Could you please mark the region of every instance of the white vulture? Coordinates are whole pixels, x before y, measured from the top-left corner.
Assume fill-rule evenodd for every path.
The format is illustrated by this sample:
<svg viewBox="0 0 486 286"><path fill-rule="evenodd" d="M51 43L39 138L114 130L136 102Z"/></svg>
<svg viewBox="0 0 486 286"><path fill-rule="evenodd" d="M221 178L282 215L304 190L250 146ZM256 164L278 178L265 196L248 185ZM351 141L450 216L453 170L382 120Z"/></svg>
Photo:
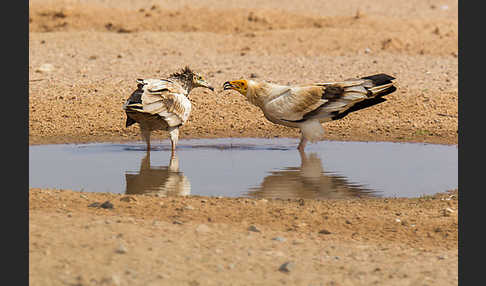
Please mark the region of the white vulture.
<svg viewBox="0 0 486 286"><path fill-rule="evenodd" d="M179 129L187 120L191 111L191 103L188 97L192 89L199 87L207 88L213 91L214 89L202 76L192 71L189 67L186 67L179 72L174 73L165 79L137 79L138 87L124 103L123 108L127 115L126 124L126 128L135 123L139 124L141 134L147 145L147 150L150 150L150 136L152 131L157 130L164 130L169 132L171 142L172 152L174 154L178 140L179 134Z"/></svg>
<svg viewBox="0 0 486 286"><path fill-rule="evenodd" d="M245 96L249 102L260 108L267 119L273 123L301 129L301 139L297 149L303 151L308 141L314 142L323 139L324 130L321 123L342 118L351 112L377 104L386 100L382 96L393 92L397 89L393 84L394 77L384 74L376 74L370 76L338 82L328 82L298 85L291 86L274 84L262 81L244 80L227 81L223 85L224 90L233 89Z"/></svg>

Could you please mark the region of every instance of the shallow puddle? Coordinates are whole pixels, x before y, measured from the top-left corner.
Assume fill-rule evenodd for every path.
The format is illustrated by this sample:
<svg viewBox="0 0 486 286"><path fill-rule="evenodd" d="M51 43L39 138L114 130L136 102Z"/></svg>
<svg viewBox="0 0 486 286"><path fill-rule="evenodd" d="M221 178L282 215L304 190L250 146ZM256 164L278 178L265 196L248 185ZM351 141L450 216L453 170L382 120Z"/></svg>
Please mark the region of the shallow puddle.
<svg viewBox="0 0 486 286"><path fill-rule="evenodd" d="M106 192L130 194L153 194L161 196L182 195L271 198L307 198L320 199L376 196L381 197L416 197L433 194L458 187L458 147L454 146L413 143L321 141L307 146L305 154L299 153L297 149L298 139L289 138L267 139L228 138L224 139L199 139L179 141L176 158L171 160L169 141L153 141L150 154L145 149L145 144L141 142L122 144L105 143L54 145L38 145L29 147L29 187L68 189L90 192Z"/></svg>

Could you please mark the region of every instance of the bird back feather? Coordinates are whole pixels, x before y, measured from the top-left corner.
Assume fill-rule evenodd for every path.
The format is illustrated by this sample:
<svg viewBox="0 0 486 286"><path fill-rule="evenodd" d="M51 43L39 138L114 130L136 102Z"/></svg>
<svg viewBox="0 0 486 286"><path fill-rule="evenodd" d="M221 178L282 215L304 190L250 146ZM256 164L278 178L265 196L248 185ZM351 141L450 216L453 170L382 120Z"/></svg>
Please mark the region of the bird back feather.
<svg viewBox="0 0 486 286"><path fill-rule="evenodd" d="M177 83L170 80L162 79L137 79L138 87L126 101L123 108L127 114L126 126L128 127L136 122L146 126L150 129L165 129L169 127L181 126L188 118L191 110L191 104L185 95L184 89Z"/></svg>
<svg viewBox="0 0 486 286"><path fill-rule="evenodd" d="M328 99L328 101L312 111L304 115L302 120L313 119L320 119L324 121L332 119L333 120L340 119L351 112L359 110L385 101L385 99L376 99L397 90L392 81L395 78L385 74L377 74L357 79L352 79L341 82L316 84L321 85L325 88L323 98ZM366 103L359 104L356 108L352 107L361 102L366 100Z"/></svg>

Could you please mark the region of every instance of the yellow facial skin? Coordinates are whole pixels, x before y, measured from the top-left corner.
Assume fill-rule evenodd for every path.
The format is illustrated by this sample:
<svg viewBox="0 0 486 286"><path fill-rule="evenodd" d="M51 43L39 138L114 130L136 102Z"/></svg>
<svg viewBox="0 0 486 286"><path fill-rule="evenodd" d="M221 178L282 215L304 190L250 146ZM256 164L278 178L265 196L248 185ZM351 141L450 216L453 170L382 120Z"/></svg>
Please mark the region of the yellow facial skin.
<svg viewBox="0 0 486 286"><path fill-rule="evenodd" d="M232 89L237 91L243 95L246 95L248 87L248 84L246 80L237 80L233 81L228 81L223 84L223 89L226 90Z"/></svg>

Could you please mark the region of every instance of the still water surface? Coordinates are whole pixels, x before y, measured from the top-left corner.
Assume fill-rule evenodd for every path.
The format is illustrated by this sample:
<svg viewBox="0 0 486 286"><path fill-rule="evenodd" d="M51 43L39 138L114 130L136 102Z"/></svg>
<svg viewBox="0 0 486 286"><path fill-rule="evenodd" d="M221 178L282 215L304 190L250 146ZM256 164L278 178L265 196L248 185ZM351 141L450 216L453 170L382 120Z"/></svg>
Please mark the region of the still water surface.
<svg viewBox="0 0 486 286"><path fill-rule="evenodd" d="M29 187L69 189L90 192L106 192L132 194L147 193L161 196L180 195L271 198L308 198L321 199L375 196L380 197L416 197L433 194L458 187L458 147L454 146L414 143L321 141L307 146L305 153L301 154L296 149L299 139L287 138L265 139L243 138L179 140L176 158L171 159L169 141L153 141L153 149L149 154L145 149L145 144L141 142L121 144L105 143L54 145L37 145L29 147Z"/></svg>

